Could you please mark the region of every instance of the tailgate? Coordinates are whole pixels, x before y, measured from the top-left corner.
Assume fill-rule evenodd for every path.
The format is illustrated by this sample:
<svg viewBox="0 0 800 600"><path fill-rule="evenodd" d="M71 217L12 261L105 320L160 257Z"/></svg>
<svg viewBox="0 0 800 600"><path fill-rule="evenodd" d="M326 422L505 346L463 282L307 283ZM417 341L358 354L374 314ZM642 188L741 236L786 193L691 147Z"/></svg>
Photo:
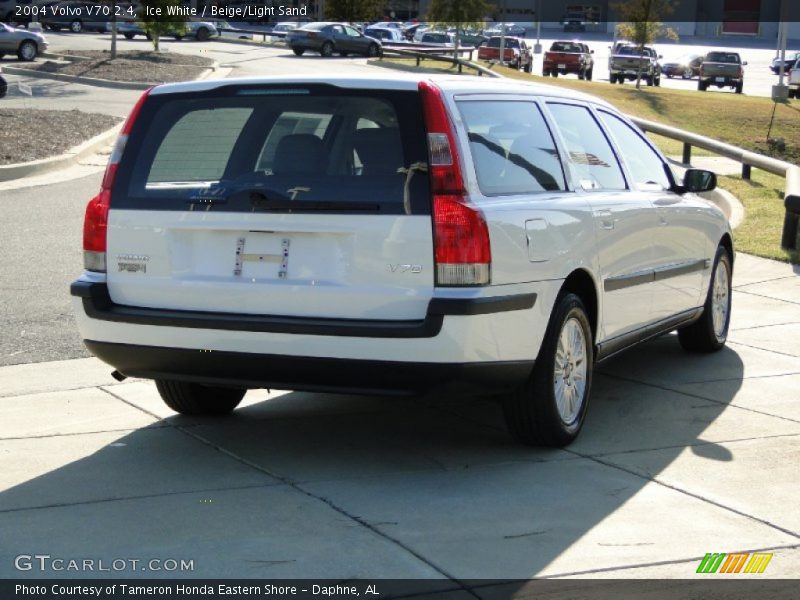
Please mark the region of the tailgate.
<svg viewBox="0 0 800 600"><path fill-rule="evenodd" d="M108 234L108 288L114 303L132 306L231 313L355 319L423 319L433 292L433 246L428 175L418 167L427 163L427 146L417 91L346 90L318 84L307 86L231 86L196 94L154 94L144 106L125 151L112 196Z"/></svg>

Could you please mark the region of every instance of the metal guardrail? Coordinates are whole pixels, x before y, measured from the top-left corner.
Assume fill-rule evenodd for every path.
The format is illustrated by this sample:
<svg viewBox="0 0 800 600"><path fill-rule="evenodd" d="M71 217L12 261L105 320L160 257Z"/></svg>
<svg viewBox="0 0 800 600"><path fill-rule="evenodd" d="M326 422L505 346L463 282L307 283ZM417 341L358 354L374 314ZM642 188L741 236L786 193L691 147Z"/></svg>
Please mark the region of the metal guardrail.
<svg viewBox="0 0 800 600"><path fill-rule="evenodd" d="M464 66L474 70L481 76L485 75L495 78L503 78L503 76L487 68L477 64L471 61L444 55L444 53L453 54L453 50L441 49L441 53L419 52L412 50L401 49L396 47L388 47L384 46L382 57L405 57L416 58L416 65L419 66L422 60L431 60L443 62L458 66L458 72L462 74Z"/></svg>
<svg viewBox="0 0 800 600"><path fill-rule="evenodd" d="M644 119L631 117L632 121L645 131L666 137L683 143L683 164L691 163L691 147L702 148L724 157L734 160L742 164L742 179L750 179L752 167L783 177L786 179L784 198L785 214L781 245L785 249L796 250L800 249L800 166L756 153L710 138Z"/></svg>

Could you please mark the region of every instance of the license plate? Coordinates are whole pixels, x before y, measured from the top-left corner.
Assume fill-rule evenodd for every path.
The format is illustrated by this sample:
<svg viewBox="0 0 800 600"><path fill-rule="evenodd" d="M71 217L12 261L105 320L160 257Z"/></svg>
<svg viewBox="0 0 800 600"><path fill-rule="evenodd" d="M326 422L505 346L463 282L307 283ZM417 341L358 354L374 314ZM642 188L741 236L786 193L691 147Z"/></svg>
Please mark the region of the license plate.
<svg viewBox="0 0 800 600"><path fill-rule="evenodd" d="M725 80L725 78L723 77L716 77L716 81L719 82L724 82Z"/></svg>
<svg viewBox="0 0 800 600"><path fill-rule="evenodd" d="M558 67L560 69L566 69L566 64L559 64Z"/></svg>

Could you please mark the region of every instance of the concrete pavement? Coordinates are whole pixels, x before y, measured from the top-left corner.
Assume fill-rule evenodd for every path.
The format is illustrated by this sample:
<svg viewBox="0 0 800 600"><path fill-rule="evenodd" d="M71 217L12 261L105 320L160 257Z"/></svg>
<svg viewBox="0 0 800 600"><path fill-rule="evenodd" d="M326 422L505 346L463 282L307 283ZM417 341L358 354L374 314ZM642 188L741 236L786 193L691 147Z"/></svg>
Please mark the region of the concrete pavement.
<svg viewBox="0 0 800 600"><path fill-rule="evenodd" d="M597 377L587 424L578 441L566 450L539 450L515 446L504 431L498 406L487 400L437 397L408 399L254 391L232 417L212 420L174 416L161 402L150 381L114 382L107 367L94 358L0 367L0 577L59 576L59 572L15 571L14 556L39 552L65 558L193 559L194 571L179 573L124 571L113 575L160 577L393 577L435 579L432 586L457 586L461 579L549 577L692 578L704 553L764 550L775 555L762 577L796 577L800 569L800 471L800 395L800 268L739 254L736 263L734 303L730 343L721 353L700 356L683 353L674 336L663 337L603 365Z"/></svg>

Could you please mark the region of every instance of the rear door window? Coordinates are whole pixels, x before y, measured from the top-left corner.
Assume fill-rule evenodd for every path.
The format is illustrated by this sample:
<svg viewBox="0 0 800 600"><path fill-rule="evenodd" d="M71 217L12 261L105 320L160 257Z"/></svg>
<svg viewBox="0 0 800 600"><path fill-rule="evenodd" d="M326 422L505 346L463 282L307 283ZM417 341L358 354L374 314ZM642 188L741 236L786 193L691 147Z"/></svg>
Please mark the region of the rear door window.
<svg viewBox="0 0 800 600"><path fill-rule="evenodd" d="M264 86L256 88L232 86L209 92L150 96L138 118L122 160L112 199L113 207L182 210L248 211L255 210L327 210L430 214L426 136L417 92L337 89L330 85L276 87Z"/></svg>
<svg viewBox="0 0 800 600"><path fill-rule="evenodd" d="M484 195L522 194L563 191L565 187L563 170L553 138L536 102L520 101L460 101L459 108L468 132L471 153L479 186Z"/></svg>
<svg viewBox="0 0 800 600"><path fill-rule="evenodd" d="M625 190L626 184L622 171L612 148L602 129L587 107L576 105L556 103L549 103L548 107L564 140L573 168L576 172L580 186L585 190Z"/></svg>

